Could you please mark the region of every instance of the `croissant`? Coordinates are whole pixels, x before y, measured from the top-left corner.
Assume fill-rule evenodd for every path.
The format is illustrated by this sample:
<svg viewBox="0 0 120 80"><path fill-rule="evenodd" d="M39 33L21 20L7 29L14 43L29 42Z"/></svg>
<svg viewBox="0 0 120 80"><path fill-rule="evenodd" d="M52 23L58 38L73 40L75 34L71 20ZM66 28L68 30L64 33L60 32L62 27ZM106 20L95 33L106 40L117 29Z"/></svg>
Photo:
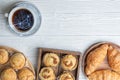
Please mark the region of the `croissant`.
<svg viewBox="0 0 120 80"><path fill-rule="evenodd" d="M107 53L108 57L108 61L109 65L111 68L113 70L119 73L120 73L120 51L118 51L115 47L114 49L111 45L108 50L108 55Z"/></svg>
<svg viewBox="0 0 120 80"><path fill-rule="evenodd" d="M117 73L113 71L109 70L98 70L100 71L96 71L91 74L88 76L88 80L120 80L120 75Z"/></svg>
<svg viewBox="0 0 120 80"><path fill-rule="evenodd" d="M107 54L108 44L104 44L99 47L95 49L88 54L86 64L85 71L86 75L88 75L95 71L98 66L102 63L105 58Z"/></svg>

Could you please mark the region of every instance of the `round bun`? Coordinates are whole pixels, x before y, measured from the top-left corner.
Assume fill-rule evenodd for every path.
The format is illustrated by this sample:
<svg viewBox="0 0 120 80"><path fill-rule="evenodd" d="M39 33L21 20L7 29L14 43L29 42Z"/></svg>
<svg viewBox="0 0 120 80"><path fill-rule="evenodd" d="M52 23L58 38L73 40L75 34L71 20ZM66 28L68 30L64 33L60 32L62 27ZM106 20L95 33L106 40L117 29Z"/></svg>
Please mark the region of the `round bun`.
<svg viewBox="0 0 120 80"><path fill-rule="evenodd" d="M64 72L64 73L60 75L59 80L75 80L75 78L72 73L68 72Z"/></svg>
<svg viewBox="0 0 120 80"><path fill-rule="evenodd" d="M78 61L77 60L75 56L71 55L66 55L62 58L61 63L61 65L64 70L70 70L71 71L76 69Z"/></svg>
<svg viewBox="0 0 120 80"><path fill-rule="evenodd" d="M41 80L55 80L56 79L53 69L50 67L46 67L42 68L39 74Z"/></svg>
<svg viewBox="0 0 120 80"><path fill-rule="evenodd" d="M18 73L18 79L21 80L35 80L35 77L33 73L30 69L26 68L21 69Z"/></svg>
<svg viewBox="0 0 120 80"><path fill-rule="evenodd" d="M15 69L20 69L24 67L25 63L25 58L21 53L17 53L13 55L10 59L10 65Z"/></svg>
<svg viewBox="0 0 120 80"><path fill-rule="evenodd" d="M8 61L9 57L9 56L8 52L4 49L0 49L0 64L4 64Z"/></svg>
<svg viewBox="0 0 120 80"><path fill-rule="evenodd" d="M15 71L11 68L10 68L3 70L1 73L1 80L16 80L17 79L17 75Z"/></svg>
<svg viewBox="0 0 120 80"><path fill-rule="evenodd" d="M58 65L60 61L60 60L57 54L53 53L47 53L44 55L43 62L45 65L46 66L50 67L48 66L55 66L53 67L57 66L58 66Z"/></svg>

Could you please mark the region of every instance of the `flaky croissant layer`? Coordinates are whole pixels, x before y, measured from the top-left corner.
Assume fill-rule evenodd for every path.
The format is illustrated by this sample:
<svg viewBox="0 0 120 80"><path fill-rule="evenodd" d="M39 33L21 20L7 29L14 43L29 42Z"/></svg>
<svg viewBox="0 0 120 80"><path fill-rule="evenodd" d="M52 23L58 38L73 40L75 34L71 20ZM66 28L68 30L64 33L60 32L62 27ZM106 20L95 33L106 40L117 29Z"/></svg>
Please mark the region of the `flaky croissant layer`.
<svg viewBox="0 0 120 80"><path fill-rule="evenodd" d="M102 45L89 53L87 57L87 64L85 70L86 74L89 75L96 70L96 69L104 60L107 54L108 46L108 44L104 44Z"/></svg>
<svg viewBox="0 0 120 80"><path fill-rule="evenodd" d="M113 71L109 70L98 70L100 71L96 71L91 74L88 76L88 80L120 80L120 75L117 73Z"/></svg>

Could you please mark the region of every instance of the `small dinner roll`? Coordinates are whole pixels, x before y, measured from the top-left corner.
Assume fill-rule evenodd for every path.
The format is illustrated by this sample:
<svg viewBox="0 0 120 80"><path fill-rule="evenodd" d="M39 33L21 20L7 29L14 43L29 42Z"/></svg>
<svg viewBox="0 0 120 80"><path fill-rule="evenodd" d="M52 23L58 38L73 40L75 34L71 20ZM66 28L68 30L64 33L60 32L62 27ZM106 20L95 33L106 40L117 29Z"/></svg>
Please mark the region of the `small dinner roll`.
<svg viewBox="0 0 120 80"><path fill-rule="evenodd" d="M23 54L19 53L15 53L10 59L10 65L15 69L20 69L24 67L25 63L25 58Z"/></svg>
<svg viewBox="0 0 120 80"><path fill-rule="evenodd" d="M30 69L26 68L24 68L18 71L18 79L21 80L35 80L35 77L33 73Z"/></svg>
<svg viewBox="0 0 120 80"><path fill-rule="evenodd" d="M0 49L0 64L4 64L8 61L9 57L9 56L8 52L4 49Z"/></svg>
<svg viewBox="0 0 120 80"><path fill-rule="evenodd" d="M1 72L1 80L16 80L17 79L17 75L15 71L11 68L8 68L4 70Z"/></svg>

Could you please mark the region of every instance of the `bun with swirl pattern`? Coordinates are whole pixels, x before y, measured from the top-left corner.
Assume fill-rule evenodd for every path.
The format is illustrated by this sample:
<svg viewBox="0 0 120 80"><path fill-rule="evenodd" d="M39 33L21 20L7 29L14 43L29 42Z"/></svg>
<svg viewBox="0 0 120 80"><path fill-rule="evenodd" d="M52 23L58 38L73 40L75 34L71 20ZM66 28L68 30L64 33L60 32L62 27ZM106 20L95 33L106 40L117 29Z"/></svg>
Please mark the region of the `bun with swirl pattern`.
<svg viewBox="0 0 120 80"><path fill-rule="evenodd" d="M43 80L56 80L56 79L54 71L51 67L43 67L40 72L39 75L40 79Z"/></svg>
<svg viewBox="0 0 120 80"><path fill-rule="evenodd" d="M75 80L75 78L71 72L68 72L66 71L64 72L60 75L59 80Z"/></svg>
<svg viewBox="0 0 120 80"><path fill-rule="evenodd" d="M53 53L46 53L43 58L43 62L46 66L51 67L51 66L54 67L58 66L58 65L60 61L60 60L57 54Z"/></svg>
<svg viewBox="0 0 120 80"><path fill-rule="evenodd" d="M78 61L75 56L71 55L66 55L62 58L61 63L61 65L64 70L70 70L71 71L76 69L78 64Z"/></svg>

